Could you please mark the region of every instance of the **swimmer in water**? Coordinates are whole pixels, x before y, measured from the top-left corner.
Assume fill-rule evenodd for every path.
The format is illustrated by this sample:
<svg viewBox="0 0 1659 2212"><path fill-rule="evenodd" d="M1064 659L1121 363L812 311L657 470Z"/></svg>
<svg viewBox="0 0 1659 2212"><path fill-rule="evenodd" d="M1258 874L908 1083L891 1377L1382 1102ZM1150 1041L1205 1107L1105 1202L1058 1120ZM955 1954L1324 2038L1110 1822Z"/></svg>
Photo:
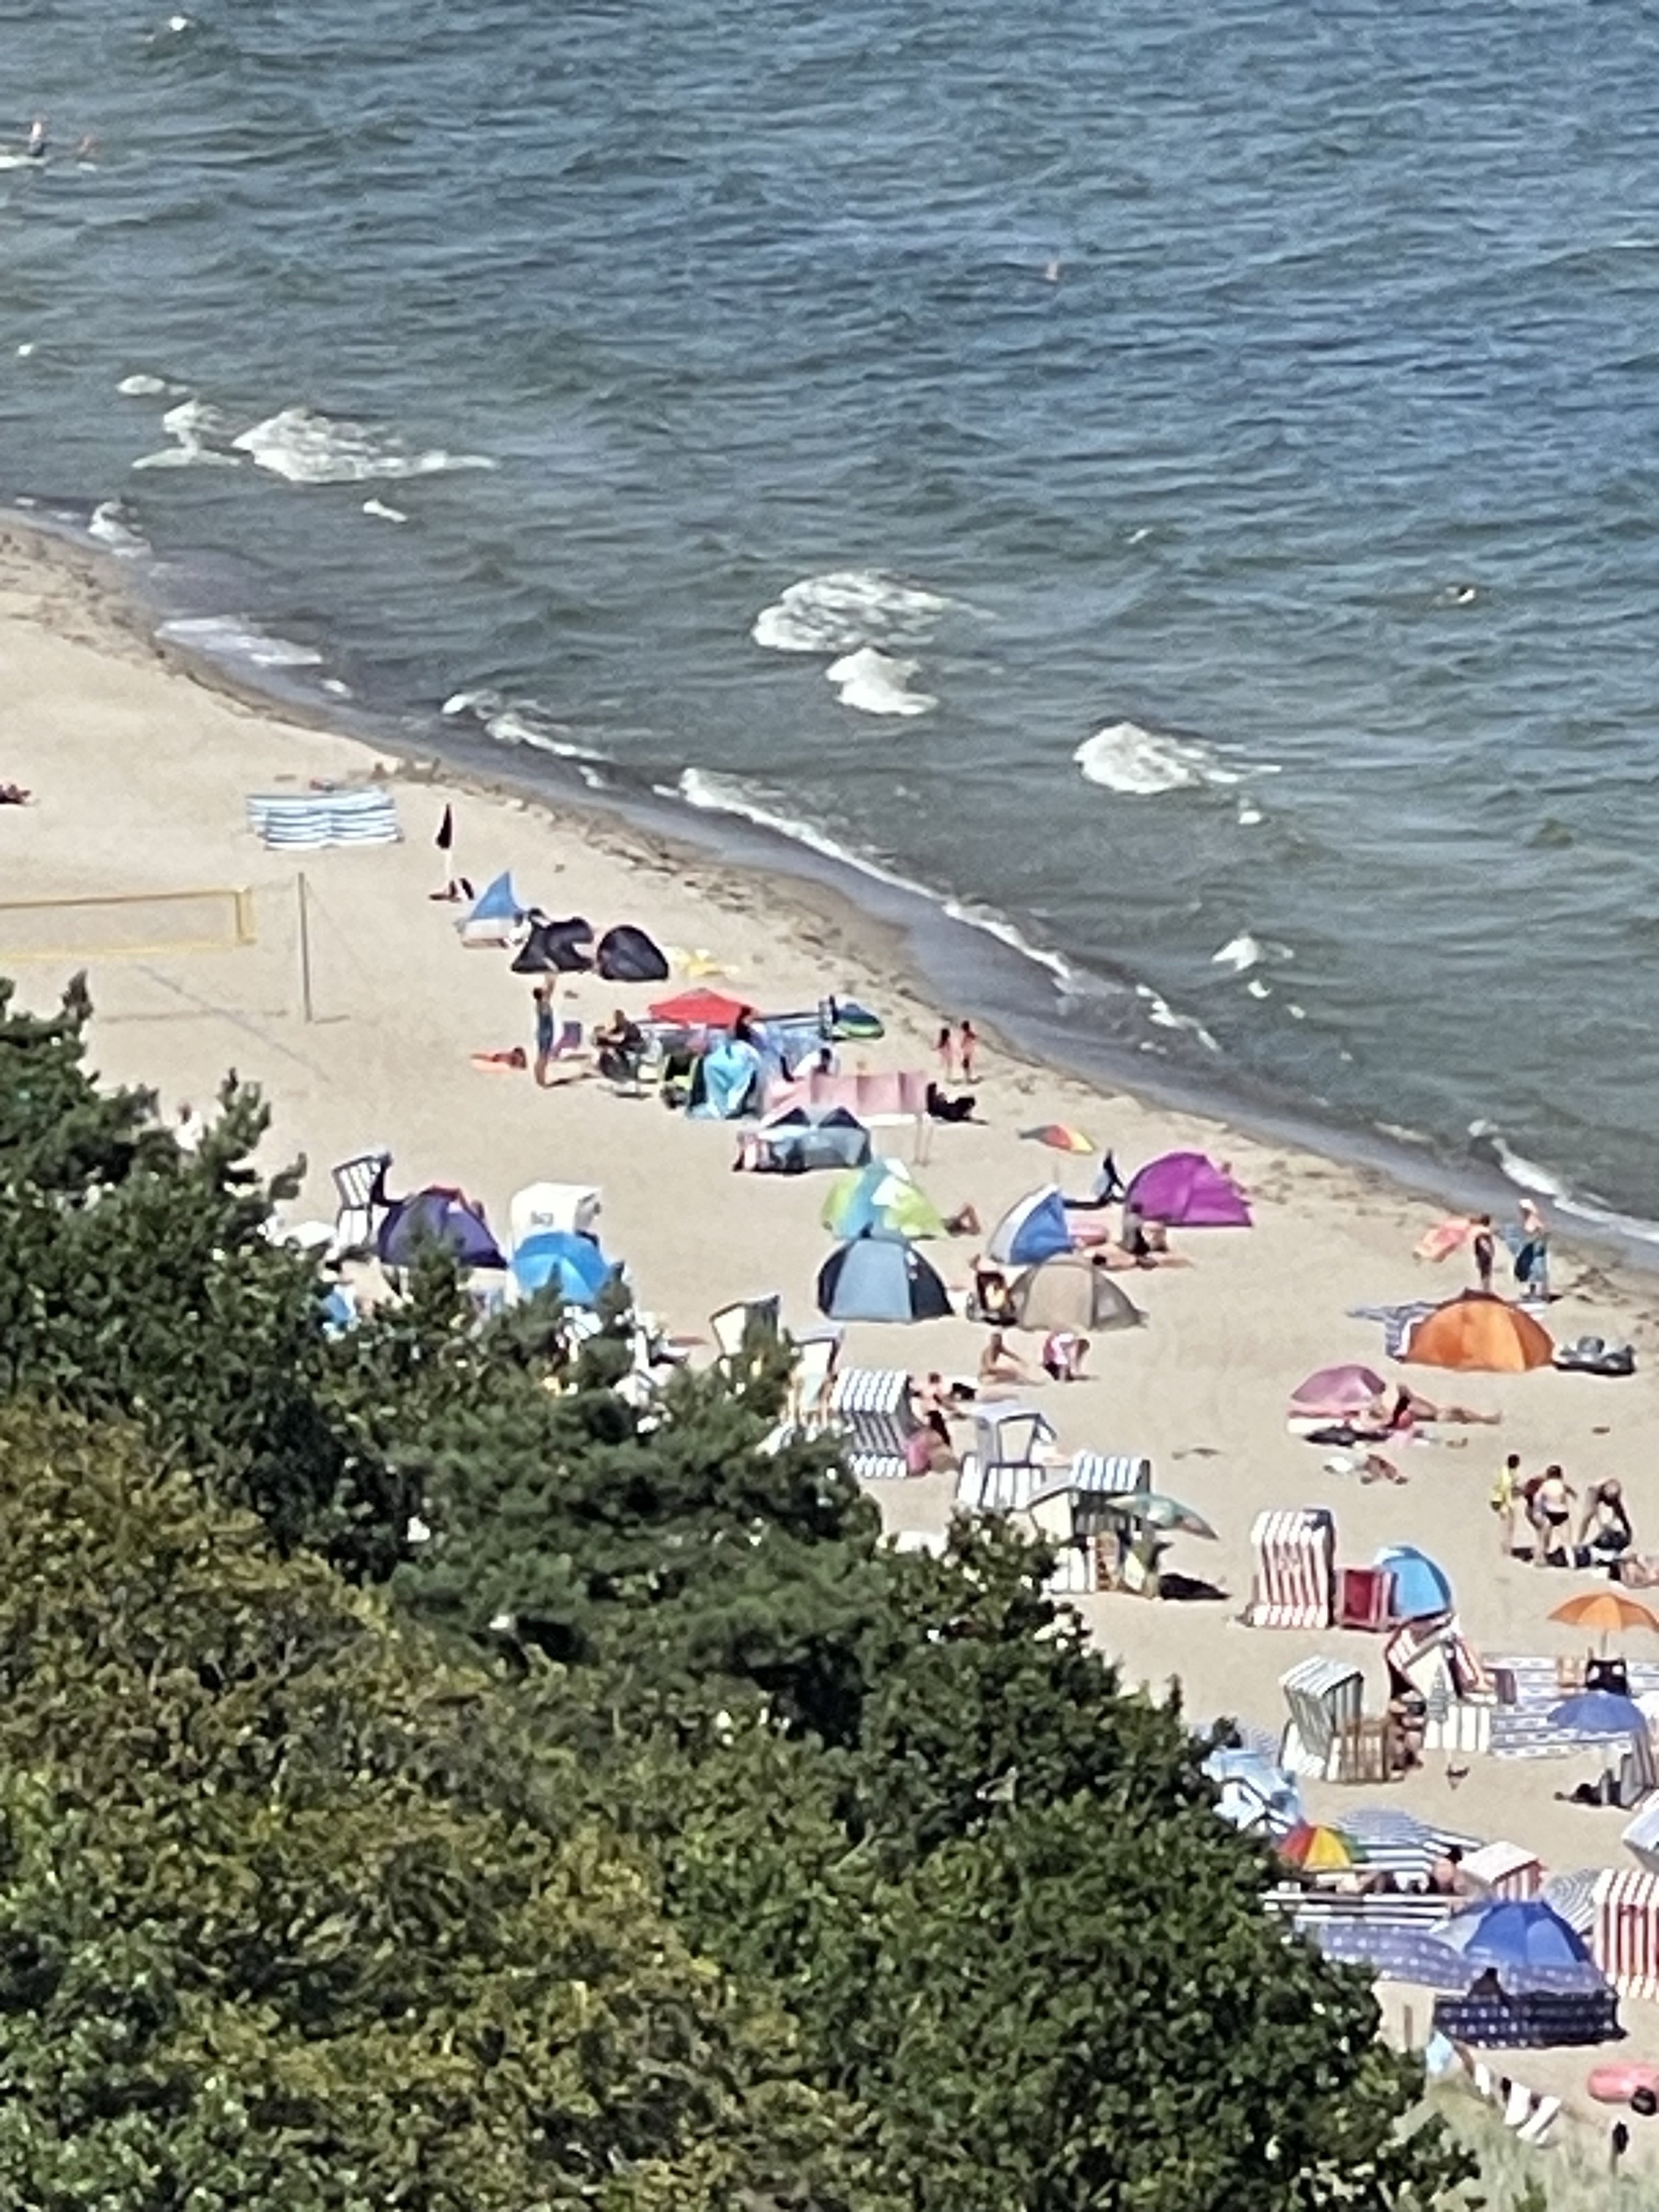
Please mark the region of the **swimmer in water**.
<svg viewBox="0 0 1659 2212"><path fill-rule="evenodd" d="M26 149L27 158L37 161L45 160L48 144L47 122L45 118L38 117L31 122Z"/></svg>

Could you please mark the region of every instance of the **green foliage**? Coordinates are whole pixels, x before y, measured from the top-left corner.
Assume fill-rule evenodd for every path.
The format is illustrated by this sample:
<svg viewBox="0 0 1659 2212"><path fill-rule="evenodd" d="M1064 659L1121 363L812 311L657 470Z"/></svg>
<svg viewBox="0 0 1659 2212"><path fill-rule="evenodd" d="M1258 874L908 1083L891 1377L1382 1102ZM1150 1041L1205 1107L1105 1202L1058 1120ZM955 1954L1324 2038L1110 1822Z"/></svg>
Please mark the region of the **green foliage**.
<svg viewBox="0 0 1659 2212"><path fill-rule="evenodd" d="M410 2206L416 2212L521 2212L528 2205L597 2204L626 2212L758 2201L874 2207L835 2100L796 2077L788 2021L693 1954L662 1917L648 1868L592 1820L559 1812L556 1779L486 1678L451 1666L317 1562L276 1560L252 1521L204 1505L183 1478L161 1476L125 1437L13 1414L0 1421L0 2201L50 2211Z"/></svg>
<svg viewBox="0 0 1659 2212"><path fill-rule="evenodd" d="M649 1395L633 1389L623 1302L574 1356L556 1302L538 1298L481 1328L441 1255L351 1333L325 1335L313 1264L264 1236L276 1184L250 1168L264 1112L233 1078L200 1152L181 1153L141 1092L101 1093L84 1068L86 1000L78 986L51 1023L0 1011L0 2200L58 2212L357 2211L786 2212L1425 2212L1466 2168L1435 2126L1401 2132L1419 2077L1377 2044L1370 1995L1262 1914L1265 1857L1217 1820L1180 1711L1123 1691L1043 1588L1044 1555L992 1530L958 1534L945 1558L893 1555L831 1445L787 1428L784 1358L759 1350Z"/></svg>

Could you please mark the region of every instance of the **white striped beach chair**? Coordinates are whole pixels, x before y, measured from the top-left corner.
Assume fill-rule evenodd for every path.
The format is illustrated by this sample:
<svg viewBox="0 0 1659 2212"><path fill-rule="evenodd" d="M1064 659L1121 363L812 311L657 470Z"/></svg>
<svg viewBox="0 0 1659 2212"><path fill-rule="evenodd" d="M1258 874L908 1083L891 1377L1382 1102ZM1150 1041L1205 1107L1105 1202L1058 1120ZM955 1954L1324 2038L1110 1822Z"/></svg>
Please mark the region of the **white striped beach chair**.
<svg viewBox="0 0 1659 2212"><path fill-rule="evenodd" d="M1258 1516L1250 1534L1256 1560L1252 1598L1245 1616L1248 1626L1267 1628L1318 1628L1329 1626L1333 1615L1335 1535L1334 1516L1324 1507L1268 1510Z"/></svg>
<svg viewBox="0 0 1659 2212"><path fill-rule="evenodd" d="M1316 1656L1291 1668L1282 1677L1280 1685L1290 1714L1279 1750L1279 1764L1288 1772L1301 1777L1334 1778L1338 1768L1341 1730L1357 1726L1363 1717L1364 1679L1359 1668L1347 1662Z"/></svg>
<svg viewBox="0 0 1659 2212"><path fill-rule="evenodd" d="M910 1377L908 1370L848 1369L834 1377L829 1391L828 1424L843 1430L848 1440L845 1461L848 1472L859 1481L904 1479L910 1472L907 1446L921 1426L912 1402Z"/></svg>
<svg viewBox="0 0 1659 2212"><path fill-rule="evenodd" d="M1595 1890L1605 1869L1593 1868L1563 1871L1551 1875L1545 1881L1540 1893L1543 1900L1580 1936L1588 1938L1595 1917Z"/></svg>
<svg viewBox="0 0 1659 2212"><path fill-rule="evenodd" d="M1659 1996L1659 1875L1645 1871L1609 1868L1598 1876L1593 1894L1594 1916L1589 1936L1590 1953L1620 1995L1649 2001Z"/></svg>

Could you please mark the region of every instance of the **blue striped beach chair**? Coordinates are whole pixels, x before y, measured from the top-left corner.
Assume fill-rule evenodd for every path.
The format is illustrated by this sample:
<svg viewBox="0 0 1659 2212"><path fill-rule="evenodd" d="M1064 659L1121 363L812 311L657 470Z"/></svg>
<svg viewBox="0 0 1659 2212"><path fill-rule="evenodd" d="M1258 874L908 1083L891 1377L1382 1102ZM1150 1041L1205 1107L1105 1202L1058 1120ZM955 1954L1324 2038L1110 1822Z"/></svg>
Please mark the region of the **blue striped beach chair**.
<svg viewBox="0 0 1659 2212"><path fill-rule="evenodd" d="M1361 1669L1349 1662L1316 1656L1299 1663L1281 1677L1280 1686L1291 1715L1280 1744L1279 1762L1286 1771L1297 1777L1334 1779L1338 1772L1342 1731L1358 1727L1363 1717L1364 1684Z"/></svg>
<svg viewBox="0 0 1659 2212"><path fill-rule="evenodd" d="M910 1377L907 1370L848 1369L835 1376L830 1387L827 1425L842 1430L847 1438L845 1461L848 1472L859 1481L903 1479L910 1473L907 1445L921 1427L912 1401Z"/></svg>

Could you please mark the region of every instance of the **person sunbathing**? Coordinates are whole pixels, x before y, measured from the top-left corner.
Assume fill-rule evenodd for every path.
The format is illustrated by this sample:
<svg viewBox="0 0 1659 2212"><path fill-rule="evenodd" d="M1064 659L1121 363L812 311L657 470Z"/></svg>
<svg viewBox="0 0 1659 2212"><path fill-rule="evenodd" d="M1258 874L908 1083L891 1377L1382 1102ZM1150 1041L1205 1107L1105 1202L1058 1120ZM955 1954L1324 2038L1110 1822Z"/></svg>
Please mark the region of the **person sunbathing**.
<svg viewBox="0 0 1659 2212"><path fill-rule="evenodd" d="M1146 1269L1164 1267L1183 1267L1192 1264L1185 1256L1175 1254L1169 1247L1167 1227L1160 1222L1144 1221L1127 1207L1119 1240L1128 1266Z"/></svg>
<svg viewBox="0 0 1659 2212"><path fill-rule="evenodd" d="M983 1233L982 1224L972 1202L965 1202L951 1214L945 1218L944 1224L947 1233L952 1237L970 1235L978 1236Z"/></svg>
<svg viewBox="0 0 1659 2212"><path fill-rule="evenodd" d="M1439 1406L1404 1385L1399 1386L1391 1400L1386 1390L1376 1394L1354 1424L1356 1434L1377 1437L1408 1435L1415 1426L1436 1423L1494 1425L1501 1421L1501 1413L1483 1413L1457 1405Z"/></svg>
<svg viewBox="0 0 1659 2212"><path fill-rule="evenodd" d="M978 1380L981 1387L1003 1382L1024 1384L1031 1378L1021 1363L1007 1350L1002 1331L993 1328L981 1352L978 1366Z"/></svg>
<svg viewBox="0 0 1659 2212"><path fill-rule="evenodd" d="M32 793L12 781L0 782L0 805L21 805L31 803Z"/></svg>

